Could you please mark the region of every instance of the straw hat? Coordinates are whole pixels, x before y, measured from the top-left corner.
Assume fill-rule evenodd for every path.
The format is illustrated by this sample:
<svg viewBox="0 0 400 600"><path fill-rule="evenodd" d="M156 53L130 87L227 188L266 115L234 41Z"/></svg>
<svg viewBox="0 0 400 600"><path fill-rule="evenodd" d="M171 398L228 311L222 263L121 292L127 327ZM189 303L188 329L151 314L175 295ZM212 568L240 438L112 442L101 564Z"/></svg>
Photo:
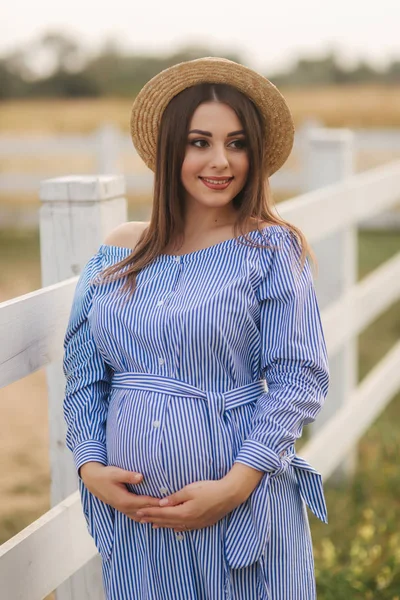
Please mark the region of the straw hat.
<svg viewBox="0 0 400 600"><path fill-rule="evenodd" d="M227 59L216 57L206 57L177 64L162 71L145 84L137 96L132 107L130 124L133 143L139 155L151 170L155 172L157 136L162 115L170 100L184 89L204 82L229 84L237 88L255 103L263 118L267 143L267 152L268 176L272 175L284 164L292 149L294 138L294 126L292 116L284 97L267 78L247 67Z"/></svg>

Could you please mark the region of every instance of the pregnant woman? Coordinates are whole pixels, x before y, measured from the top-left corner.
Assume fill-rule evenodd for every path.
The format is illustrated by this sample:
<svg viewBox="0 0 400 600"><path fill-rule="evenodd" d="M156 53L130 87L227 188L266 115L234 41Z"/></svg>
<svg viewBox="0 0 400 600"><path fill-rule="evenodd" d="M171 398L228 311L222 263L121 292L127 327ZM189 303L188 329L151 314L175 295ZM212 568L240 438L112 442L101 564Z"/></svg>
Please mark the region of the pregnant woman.
<svg viewBox="0 0 400 600"><path fill-rule="evenodd" d="M304 425L315 419L328 392L329 374L326 348L309 260L313 253L302 231L276 215L267 180L289 158L295 129L287 103L271 81L245 66L216 56L181 63L159 73L144 86L133 103L130 132L137 152L155 175L150 223L126 223L113 230L85 266L78 281L64 342L65 412L68 448L73 451L85 519L102 558L104 590L107 600L313 600L316 596L312 546L306 506L325 523L327 516L320 473L294 452Z"/></svg>

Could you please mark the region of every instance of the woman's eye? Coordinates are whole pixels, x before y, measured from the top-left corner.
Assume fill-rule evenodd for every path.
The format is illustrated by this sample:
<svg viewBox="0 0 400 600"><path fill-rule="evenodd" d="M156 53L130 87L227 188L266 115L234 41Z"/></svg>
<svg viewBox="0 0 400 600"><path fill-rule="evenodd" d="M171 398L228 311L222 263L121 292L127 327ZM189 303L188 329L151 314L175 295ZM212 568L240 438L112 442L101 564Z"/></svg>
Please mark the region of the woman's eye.
<svg viewBox="0 0 400 600"><path fill-rule="evenodd" d="M202 142L209 143L205 141L207 140L201 139L198 140L192 140L191 142L192 146L193 144L195 147L198 142ZM203 146L196 146L199 147L205 147Z"/></svg>
<svg viewBox="0 0 400 600"><path fill-rule="evenodd" d="M247 144L243 141L245 140L235 140L230 143L231 144L238 144L237 149L241 149L245 147L246 145ZM209 144L208 143L206 140L202 139L196 139L198 140L193 140L189 143L191 143L191 145L198 147L203 148L205 147L201 145L199 146L196 145L200 142L204 142L205 144Z"/></svg>
<svg viewBox="0 0 400 600"><path fill-rule="evenodd" d="M231 143L235 143L239 144L238 148L240 149L246 147L246 144L244 140L236 140Z"/></svg>

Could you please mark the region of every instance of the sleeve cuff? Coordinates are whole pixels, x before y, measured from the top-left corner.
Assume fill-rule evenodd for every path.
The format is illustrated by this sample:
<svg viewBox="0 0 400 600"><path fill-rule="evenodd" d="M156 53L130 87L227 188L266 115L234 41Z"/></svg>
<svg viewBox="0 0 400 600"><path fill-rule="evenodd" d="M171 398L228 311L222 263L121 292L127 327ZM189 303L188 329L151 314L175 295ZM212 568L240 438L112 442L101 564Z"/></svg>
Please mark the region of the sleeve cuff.
<svg viewBox="0 0 400 600"><path fill-rule="evenodd" d="M106 445L98 441L94 440L87 440L80 443L74 448L73 453L76 469L79 476L79 470L82 465L87 462L92 461L99 462L106 466L108 465Z"/></svg>
<svg viewBox="0 0 400 600"><path fill-rule="evenodd" d="M243 444L234 462L239 462L260 471L268 472L272 472L280 470L282 464L279 455L266 446L254 440L246 440Z"/></svg>

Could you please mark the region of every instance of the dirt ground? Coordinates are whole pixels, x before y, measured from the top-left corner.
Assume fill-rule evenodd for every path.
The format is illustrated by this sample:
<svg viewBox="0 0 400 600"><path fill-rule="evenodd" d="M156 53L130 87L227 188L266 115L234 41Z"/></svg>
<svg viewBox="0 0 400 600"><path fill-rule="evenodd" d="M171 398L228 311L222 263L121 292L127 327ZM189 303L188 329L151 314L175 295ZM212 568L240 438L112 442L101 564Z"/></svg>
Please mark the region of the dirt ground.
<svg viewBox="0 0 400 600"><path fill-rule="evenodd" d="M1 390L0 399L1 410L0 431L1 448L0 455L0 542L4 541L49 509L49 480L47 393L44 369L35 373Z"/></svg>

